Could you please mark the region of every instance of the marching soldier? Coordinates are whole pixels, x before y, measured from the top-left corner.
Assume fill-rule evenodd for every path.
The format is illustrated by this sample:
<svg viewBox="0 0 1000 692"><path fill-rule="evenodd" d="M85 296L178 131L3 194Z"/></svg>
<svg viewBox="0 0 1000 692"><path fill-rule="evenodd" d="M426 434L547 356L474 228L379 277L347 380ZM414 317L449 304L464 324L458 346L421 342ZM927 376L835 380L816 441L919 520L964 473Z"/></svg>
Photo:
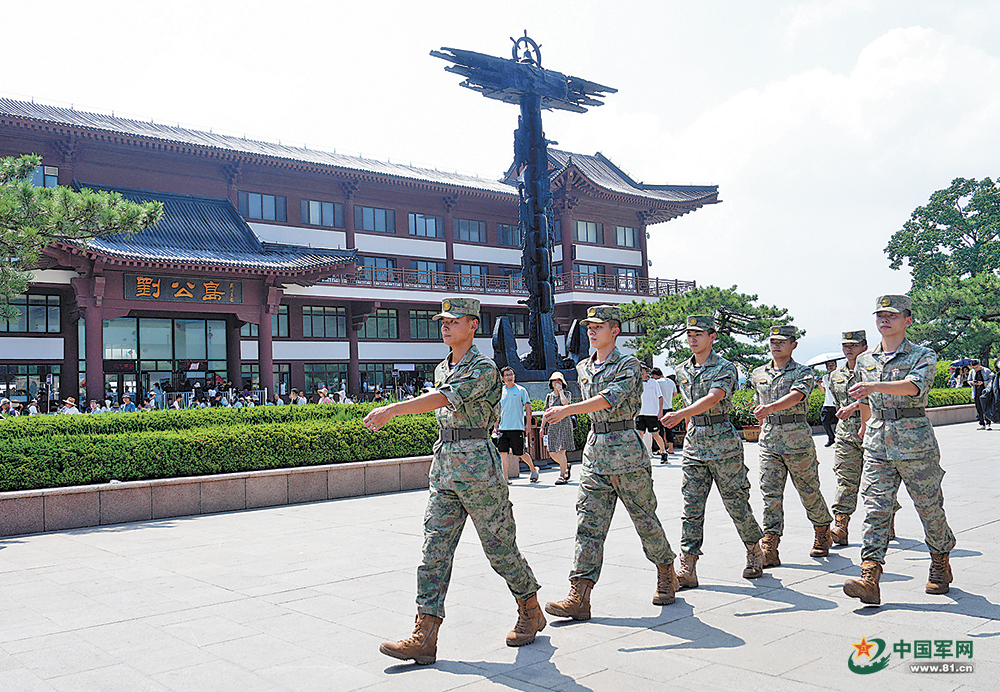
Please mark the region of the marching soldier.
<svg viewBox="0 0 1000 692"><path fill-rule="evenodd" d="M793 361L792 354L797 345L797 331L793 325L772 326L769 343L773 361L754 370L751 377L755 392L756 407L753 413L762 426L759 443L760 453L760 481L764 502L762 550L765 567L780 566L778 547L783 530L783 495L786 479L790 476L816 533L810 557L827 557L832 541L829 530L832 518L820 490L818 462L810 428L807 422L808 398L816 382L810 369Z"/></svg>
<svg viewBox="0 0 1000 692"><path fill-rule="evenodd" d="M844 594L872 605L880 604L880 578L888 545L891 518L900 482L904 483L922 522L931 559L925 592L929 594L948 594L952 577L949 555L956 542L945 515L939 447L925 410L928 392L933 383L937 358L931 349L913 344L906 337L906 329L912 324L911 299L905 295L883 295L876 300L876 323L882 338L880 344L869 353L858 356L855 372L858 381L848 391L859 407L865 403L872 409L864 440L864 464L860 488L866 511L862 544L862 572L860 580L850 579L844 582Z"/></svg>
<svg viewBox="0 0 1000 692"><path fill-rule="evenodd" d="M372 410L363 421L370 430L379 430L395 416L435 411L440 428L429 478L429 498L424 520L423 558L417 574L417 624L410 638L380 645L382 654L424 665L435 662L438 631L445 614L444 603L452 571L454 556L466 519L470 515L491 565L505 580L518 605L518 621L505 640L510 647L530 644L547 623L537 600L538 583L516 544L516 529L506 481L498 451L488 439L503 386L495 363L481 354L473 342L480 315L480 301L469 298L452 298L442 302L442 311L432 319L441 321L442 340L452 351L435 369L434 388L419 397Z"/></svg>
<svg viewBox="0 0 1000 692"><path fill-rule="evenodd" d="M738 374L734 365L714 352L713 345L717 335L713 316L696 315L687 317L687 341L694 355L675 369L684 408L664 415L661 422L670 429L683 420L689 421L683 452L683 473L682 492L684 500L680 562L677 574L679 587L698 587L696 566L703 542L706 503L714 482L747 550L747 563L742 576L750 580L762 576L762 552L758 544L763 534L750 509L748 470L744 462L742 440L730 421L729 415L733 408L732 396L738 381Z"/></svg>
<svg viewBox="0 0 1000 692"><path fill-rule="evenodd" d="M657 500L653 491L650 458L634 425L634 418L640 407L642 390L641 365L635 357L623 355L616 347L615 341L621 329L620 309L616 306L601 305L589 308L587 318L580 323L586 327L593 354L578 364L577 370L583 401L547 409L543 415L544 424L554 424L568 416L583 413L590 413L591 429L583 454L583 465L577 502L578 525L569 596L560 601L547 603L544 610L552 615L586 621L591 617L590 594L601 573L604 544L618 499L625 505L640 537L646 557L657 567L657 585L653 605L666 605L674 602L677 582L673 564L674 555L656 513Z"/></svg>

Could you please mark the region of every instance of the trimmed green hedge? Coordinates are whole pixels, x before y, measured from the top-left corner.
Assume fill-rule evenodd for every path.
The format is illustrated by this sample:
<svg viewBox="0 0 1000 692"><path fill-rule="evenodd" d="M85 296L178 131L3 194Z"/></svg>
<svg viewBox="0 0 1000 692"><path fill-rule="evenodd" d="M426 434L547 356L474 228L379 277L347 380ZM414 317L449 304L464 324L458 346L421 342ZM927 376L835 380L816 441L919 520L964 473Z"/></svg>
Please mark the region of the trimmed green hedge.
<svg viewBox="0 0 1000 692"><path fill-rule="evenodd" d="M176 430L132 432L106 435L53 435L9 440L3 444L0 465L0 491L5 491L87 484L190 476L414 456L430 454L439 431L433 415L396 417L380 432L370 432L357 417L348 420L322 419L304 420L291 424L283 422L254 425L234 425Z"/></svg>

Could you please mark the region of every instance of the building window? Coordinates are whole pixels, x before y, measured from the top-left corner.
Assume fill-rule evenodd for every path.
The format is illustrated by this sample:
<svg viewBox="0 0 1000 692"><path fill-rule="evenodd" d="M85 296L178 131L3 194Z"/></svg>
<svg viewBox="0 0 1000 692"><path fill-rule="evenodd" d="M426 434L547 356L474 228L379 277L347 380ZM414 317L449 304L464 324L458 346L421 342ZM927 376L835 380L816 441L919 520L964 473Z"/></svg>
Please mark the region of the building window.
<svg viewBox="0 0 1000 692"><path fill-rule="evenodd" d="M516 313L508 315L508 316L514 332L514 335L518 337L526 337L528 334L528 325L529 315L524 313Z"/></svg>
<svg viewBox="0 0 1000 692"><path fill-rule="evenodd" d="M443 284L447 281L444 275L446 267L445 263L441 262L422 260L410 260L410 267L416 274L410 277L411 283L424 284Z"/></svg>
<svg viewBox="0 0 1000 692"><path fill-rule="evenodd" d="M497 223L498 243L500 245L521 248L523 241L520 225L514 224L501 224Z"/></svg>
<svg viewBox="0 0 1000 692"><path fill-rule="evenodd" d="M28 179L31 184L37 187L52 188L58 186L58 167L39 165L33 170Z"/></svg>
<svg viewBox="0 0 1000 692"><path fill-rule="evenodd" d="M432 319L435 312L431 310L410 310L410 338L416 340L441 340L440 323Z"/></svg>
<svg viewBox="0 0 1000 692"><path fill-rule="evenodd" d="M347 338L346 308L342 307L322 306L303 306L303 338Z"/></svg>
<svg viewBox="0 0 1000 692"><path fill-rule="evenodd" d="M286 197L259 193L238 191L238 202L239 212L244 218L284 222L286 221Z"/></svg>
<svg viewBox="0 0 1000 692"><path fill-rule="evenodd" d="M49 402L55 402L61 400L61 365L0 364L0 397L28 404L32 398L38 398L41 412L49 412ZM70 389L64 396L78 395ZM48 381L51 374L51 386Z"/></svg>
<svg viewBox="0 0 1000 692"><path fill-rule="evenodd" d="M373 315L369 316L358 333L358 337L361 339L385 340L398 338L398 325L397 310L393 309L384 309L378 308Z"/></svg>
<svg viewBox="0 0 1000 692"><path fill-rule="evenodd" d="M481 289L484 285L484 278L487 274L485 265L465 264L457 263L455 267L460 279L459 286L462 288L474 288Z"/></svg>
<svg viewBox="0 0 1000 692"><path fill-rule="evenodd" d="M395 210L361 206L354 206L354 213L355 217L354 222L355 230L385 233L395 233Z"/></svg>
<svg viewBox="0 0 1000 692"><path fill-rule="evenodd" d="M444 220L443 216L414 213L409 213L409 235L432 238L443 238L444 232Z"/></svg>
<svg viewBox="0 0 1000 692"><path fill-rule="evenodd" d="M395 258L373 257L363 257L359 263L360 280L364 282L386 283L391 282L399 282L395 272L396 264Z"/></svg>
<svg viewBox="0 0 1000 692"><path fill-rule="evenodd" d="M360 363L359 367L362 391L370 393L377 391L390 391L394 389L393 367L393 363Z"/></svg>
<svg viewBox="0 0 1000 692"><path fill-rule="evenodd" d="M632 320L628 320L621 323L621 332L624 334L638 334L642 333L641 329L637 322Z"/></svg>
<svg viewBox="0 0 1000 692"><path fill-rule="evenodd" d="M574 272L581 274L605 274L605 268L601 265L595 265L576 263L574 266Z"/></svg>
<svg viewBox="0 0 1000 692"><path fill-rule="evenodd" d="M603 225L599 223L586 221L576 221L574 241L580 242L598 244L603 244Z"/></svg>
<svg viewBox="0 0 1000 692"><path fill-rule="evenodd" d="M479 325L476 331L476 336L491 336L493 325L489 313L485 311L481 311L479 322Z"/></svg>
<svg viewBox="0 0 1000 692"><path fill-rule="evenodd" d="M301 219L304 224L318 225L339 228L344 228L343 205L337 202L329 202L301 199Z"/></svg>
<svg viewBox="0 0 1000 692"><path fill-rule="evenodd" d="M500 267L499 270L499 275L502 277L511 277L511 290L524 290L523 277L522 279L523 273L522 268Z"/></svg>
<svg viewBox="0 0 1000 692"><path fill-rule="evenodd" d="M272 337L278 337L287 338L289 335L288 306L280 305L278 308L278 315L271 315L272 329ZM248 338L259 338L259 325L254 323L247 323L242 326L240 331L241 337Z"/></svg>
<svg viewBox="0 0 1000 692"><path fill-rule="evenodd" d="M635 291L637 284L636 279L639 275L638 269L630 267L616 267L615 270L617 289L625 291Z"/></svg>
<svg viewBox="0 0 1000 692"><path fill-rule="evenodd" d="M480 242L487 242L487 226L486 222L473 220L461 219L453 219L453 241Z"/></svg>
<svg viewBox="0 0 1000 692"><path fill-rule="evenodd" d="M636 237L636 228L621 226L616 226L616 243L618 246L632 248L637 247Z"/></svg>
<svg viewBox="0 0 1000 692"><path fill-rule="evenodd" d="M305 384L304 389L306 393L312 393L324 388L332 392L347 388L348 372L348 363L304 363Z"/></svg>
<svg viewBox="0 0 1000 692"><path fill-rule="evenodd" d="M28 294L15 296L10 299L9 304L18 311L18 316L7 319L0 318L0 332L16 332L59 333L61 329L61 320L60 297L56 295L44 295Z"/></svg>

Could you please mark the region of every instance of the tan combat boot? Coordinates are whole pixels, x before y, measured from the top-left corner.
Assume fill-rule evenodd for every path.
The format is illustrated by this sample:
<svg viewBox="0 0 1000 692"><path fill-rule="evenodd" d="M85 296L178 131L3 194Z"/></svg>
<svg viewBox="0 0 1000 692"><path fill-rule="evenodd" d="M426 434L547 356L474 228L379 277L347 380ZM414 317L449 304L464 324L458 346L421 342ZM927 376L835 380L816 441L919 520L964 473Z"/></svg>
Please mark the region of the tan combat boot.
<svg viewBox="0 0 1000 692"><path fill-rule="evenodd" d="M848 545L848 526L850 519L850 515L835 514L835 519L834 526L830 528L830 534L835 544L842 546Z"/></svg>
<svg viewBox="0 0 1000 692"><path fill-rule="evenodd" d="M382 643L379 648L380 652L391 657L403 660L414 660L417 664L424 665L434 663L436 659L436 647L439 628L442 622L442 618L419 612L416 617L416 624L413 634L408 638L394 643L386 642Z"/></svg>
<svg viewBox="0 0 1000 692"><path fill-rule="evenodd" d="M776 567L781 565L778 551L778 547L780 540L780 536L773 534L765 534L761 540L760 545L763 556L763 568Z"/></svg>
<svg viewBox="0 0 1000 692"><path fill-rule="evenodd" d="M883 570L881 565L873 561L863 561L860 580L849 579L845 581L843 588L845 594L850 597L860 599L863 604L880 605L880 592L879 581Z"/></svg>
<svg viewBox="0 0 1000 692"><path fill-rule="evenodd" d="M571 618L575 620L587 620L591 618L590 595L595 583L592 580L580 578L571 580L571 587L568 596L561 601L545 603L545 611L553 616Z"/></svg>
<svg viewBox="0 0 1000 692"><path fill-rule="evenodd" d="M936 595L947 594L950 590L949 584L953 581L952 571L950 565L950 553L931 554L931 564L929 570L928 582L925 586L925 593Z"/></svg>
<svg viewBox="0 0 1000 692"><path fill-rule="evenodd" d="M825 557L829 555L829 550L833 542L833 538L830 534L829 529L829 525L823 526L814 526L815 534L813 547L810 552L810 557Z"/></svg>
<svg viewBox="0 0 1000 692"><path fill-rule="evenodd" d="M517 600L518 610L518 619L513 629L506 637L506 645L513 647L518 647L533 643L536 637L536 633L544 629L547 623L537 599L537 595L533 595L529 598L524 600Z"/></svg>
<svg viewBox="0 0 1000 692"><path fill-rule="evenodd" d="M656 594L652 600L652 603L659 606L672 604L675 600L675 594L679 587L678 582L678 578L674 568L673 561L667 565L657 566L657 585Z"/></svg>
<svg viewBox="0 0 1000 692"><path fill-rule="evenodd" d="M676 574L677 581L679 588L695 588L699 586L696 571L696 564L698 560L698 556L681 552L680 557L680 566Z"/></svg>
<svg viewBox="0 0 1000 692"><path fill-rule="evenodd" d="M747 551L747 561L745 569L743 570L742 577L746 579L755 579L763 576L763 553L758 543L754 542L745 544Z"/></svg>

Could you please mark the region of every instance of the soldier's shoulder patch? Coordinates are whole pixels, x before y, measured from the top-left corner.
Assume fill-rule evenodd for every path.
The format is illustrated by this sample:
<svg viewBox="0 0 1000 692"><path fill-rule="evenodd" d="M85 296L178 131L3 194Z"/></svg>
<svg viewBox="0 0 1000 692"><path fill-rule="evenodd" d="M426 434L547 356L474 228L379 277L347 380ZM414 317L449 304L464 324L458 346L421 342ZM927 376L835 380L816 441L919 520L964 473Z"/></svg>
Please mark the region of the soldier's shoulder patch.
<svg viewBox="0 0 1000 692"><path fill-rule="evenodd" d="M686 378L680 378L680 383L685 384L687 384L691 381Z"/></svg>

